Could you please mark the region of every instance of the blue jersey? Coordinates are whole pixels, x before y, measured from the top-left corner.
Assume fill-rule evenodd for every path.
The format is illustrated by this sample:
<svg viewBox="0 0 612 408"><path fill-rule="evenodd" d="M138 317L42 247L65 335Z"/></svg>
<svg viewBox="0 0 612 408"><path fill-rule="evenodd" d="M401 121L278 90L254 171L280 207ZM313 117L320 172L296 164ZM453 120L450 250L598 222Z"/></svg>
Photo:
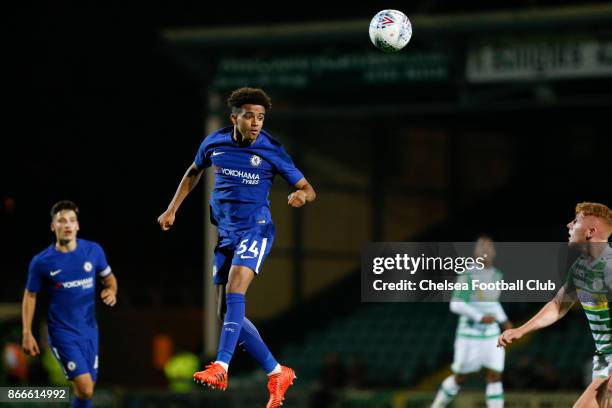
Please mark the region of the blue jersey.
<svg viewBox="0 0 612 408"><path fill-rule="evenodd" d="M96 276L105 277L111 273L111 269L107 262L105 254L100 245L94 242L81 239L77 239L77 246L74 251L65 253L57 250L54 243L35 256L30 263L26 289L31 292L47 291L49 295L49 305L48 324L50 337L55 340L78 336L92 337L97 335L97 325L95 315L95 294Z"/></svg>
<svg viewBox="0 0 612 408"><path fill-rule="evenodd" d="M200 169L212 166L215 173L215 184L211 199L211 221L221 229L231 232L246 230L258 225L272 222L269 205L269 193L275 174L280 174L289 184L294 185L305 176L295 166L292 160L279 142L262 129L255 142L248 146L241 146L232 139L234 126L230 126L216 131L204 139L195 158L195 164Z"/></svg>

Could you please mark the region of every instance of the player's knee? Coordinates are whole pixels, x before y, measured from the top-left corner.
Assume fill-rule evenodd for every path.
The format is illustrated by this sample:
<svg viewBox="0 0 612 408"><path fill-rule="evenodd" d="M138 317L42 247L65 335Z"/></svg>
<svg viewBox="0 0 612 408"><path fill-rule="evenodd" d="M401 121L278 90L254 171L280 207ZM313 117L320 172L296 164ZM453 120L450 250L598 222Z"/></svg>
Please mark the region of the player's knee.
<svg viewBox="0 0 612 408"><path fill-rule="evenodd" d="M232 266L229 276L229 280L226 286L226 293L238 293L245 294L254 276L254 272L250 268L242 266Z"/></svg>
<svg viewBox="0 0 612 408"><path fill-rule="evenodd" d="M459 385L466 381L466 376L464 375L459 374L455 374L454 376L455 378L455 382Z"/></svg>
<svg viewBox="0 0 612 408"><path fill-rule="evenodd" d="M244 286L241 281L236 281L238 282L233 282L232 284L228 284L227 289L227 293L244 293L244 289L243 288Z"/></svg>
<svg viewBox="0 0 612 408"><path fill-rule="evenodd" d="M88 400L93 398L94 391L94 387L93 384L79 384L75 387L75 391L77 395L80 399L83 399Z"/></svg>

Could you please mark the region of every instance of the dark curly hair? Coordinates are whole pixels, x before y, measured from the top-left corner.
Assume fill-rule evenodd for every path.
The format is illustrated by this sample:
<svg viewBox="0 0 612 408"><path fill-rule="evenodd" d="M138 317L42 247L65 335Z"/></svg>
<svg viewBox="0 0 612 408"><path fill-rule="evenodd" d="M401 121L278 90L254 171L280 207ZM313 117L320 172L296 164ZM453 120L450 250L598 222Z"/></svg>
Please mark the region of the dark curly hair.
<svg viewBox="0 0 612 408"><path fill-rule="evenodd" d="M256 88L244 87L235 90L231 93L227 100L228 107L232 108L232 111L240 109L243 105L248 104L260 105L264 107L266 111L270 110L272 106L271 99L262 89Z"/></svg>
<svg viewBox="0 0 612 408"><path fill-rule="evenodd" d="M79 215L79 209L77 205L73 202L68 200L63 200L58 202L53 205L50 211L51 218L53 219L56 214L62 211L66 210L70 210L74 211L77 216Z"/></svg>

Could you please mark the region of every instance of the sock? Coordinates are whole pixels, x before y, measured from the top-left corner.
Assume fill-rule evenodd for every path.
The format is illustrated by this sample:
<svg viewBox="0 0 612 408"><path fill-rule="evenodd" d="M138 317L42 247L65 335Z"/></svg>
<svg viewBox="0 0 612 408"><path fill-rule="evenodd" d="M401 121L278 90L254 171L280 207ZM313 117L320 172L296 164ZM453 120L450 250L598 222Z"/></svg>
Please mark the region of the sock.
<svg viewBox="0 0 612 408"><path fill-rule="evenodd" d="M243 323L245 315L245 294L229 293L226 296L227 309L221 333L217 357L218 361L223 362L229 365L233 355Z"/></svg>
<svg viewBox="0 0 612 408"><path fill-rule="evenodd" d="M280 371L280 366L261 337L257 329L249 319L245 317L243 323L238 340L238 344L246 350L259 364L267 374L271 374L278 365Z"/></svg>
<svg viewBox="0 0 612 408"><path fill-rule="evenodd" d="M226 363L222 361L216 360L214 363L221 365L225 370L227 373L229 369L229 365Z"/></svg>
<svg viewBox="0 0 612 408"><path fill-rule="evenodd" d="M504 404L504 398L502 382L498 381L493 383L487 383L486 392L486 396L487 408L503 408Z"/></svg>
<svg viewBox="0 0 612 408"><path fill-rule="evenodd" d="M456 382L453 374L444 380L441 385L437 393L434 401L431 408L441 408L445 407L452 401L459 391L460 387Z"/></svg>
<svg viewBox="0 0 612 408"><path fill-rule="evenodd" d="M277 365L273 368L274 369L266 374L269 376L271 376L276 374L280 374L282 371L281 365L277 363Z"/></svg>
<svg viewBox="0 0 612 408"><path fill-rule="evenodd" d="M75 395L74 394L73 399L71 404L71 408L91 408L92 406L92 400L81 399Z"/></svg>

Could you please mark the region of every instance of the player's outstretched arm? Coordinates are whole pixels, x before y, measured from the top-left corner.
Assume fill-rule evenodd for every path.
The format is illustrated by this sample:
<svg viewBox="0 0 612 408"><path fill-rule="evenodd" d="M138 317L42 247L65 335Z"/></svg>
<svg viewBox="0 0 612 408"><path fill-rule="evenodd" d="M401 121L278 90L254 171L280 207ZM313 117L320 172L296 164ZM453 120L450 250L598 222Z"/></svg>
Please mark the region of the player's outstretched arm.
<svg viewBox="0 0 612 408"><path fill-rule="evenodd" d="M576 301L575 294L569 293L567 283L557 293L554 299L549 302L535 315L527 322L518 328L505 330L498 340L498 346L504 347L516 340L531 332L551 325L562 318L569 310Z"/></svg>
<svg viewBox="0 0 612 408"><path fill-rule="evenodd" d="M117 301L117 297L118 285L116 277L112 273L104 277L102 281L105 287L101 292L101 297L103 302L107 305L111 307L115 305Z"/></svg>
<svg viewBox="0 0 612 408"><path fill-rule="evenodd" d="M304 205L308 202L314 201L316 197L316 193L314 189L310 183L305 178L301 178L294 186L297 190L288 196L288 204L294 208L298 208Z"/></svg>
<svg viewBox="0 0 612 408"><path fill-rule="evenodd" d="M40 354L40 351L37 342L32 333L32 323L36 305L37 293L31 292L26 289L24 293L22 304L22 346L25 353L34 356Z"/></svg>
<svg viewBox="0 0 612 408"><path fill-rule="evenodd" d="M171 228L174 223L176 211L177 211L183 201L198 183L204 170L202 169L198 169L195 163L191 163L193 164L188 168L180 182L173 198L165 212L158 217L158 222L163 232Z"/></svg>

